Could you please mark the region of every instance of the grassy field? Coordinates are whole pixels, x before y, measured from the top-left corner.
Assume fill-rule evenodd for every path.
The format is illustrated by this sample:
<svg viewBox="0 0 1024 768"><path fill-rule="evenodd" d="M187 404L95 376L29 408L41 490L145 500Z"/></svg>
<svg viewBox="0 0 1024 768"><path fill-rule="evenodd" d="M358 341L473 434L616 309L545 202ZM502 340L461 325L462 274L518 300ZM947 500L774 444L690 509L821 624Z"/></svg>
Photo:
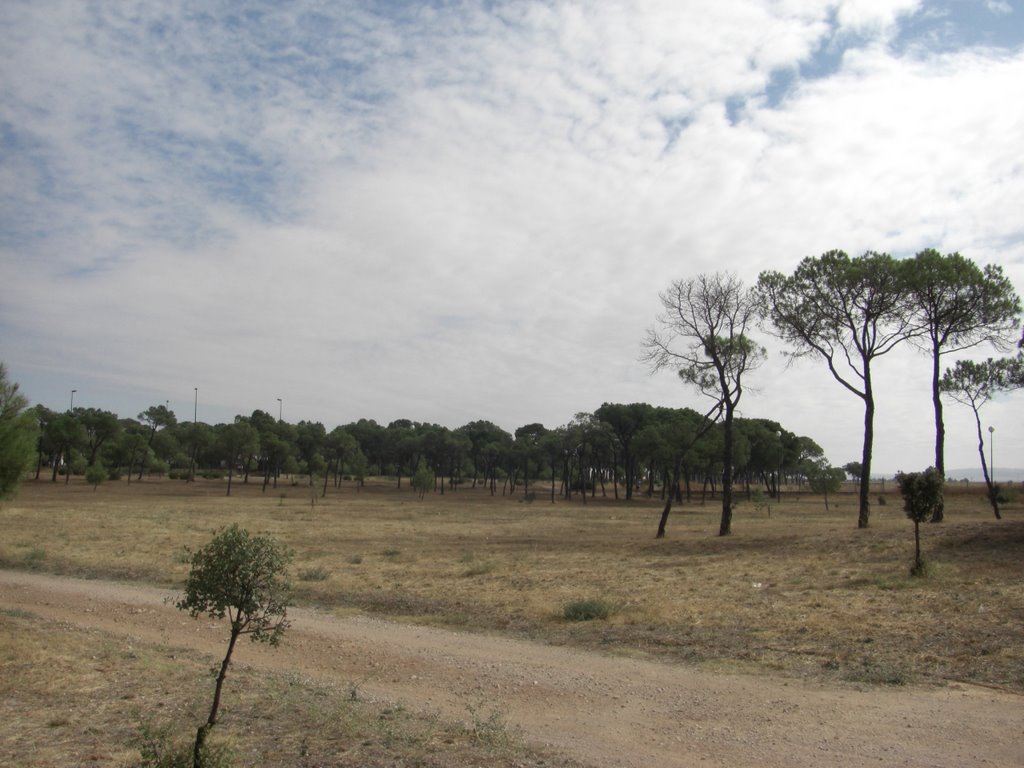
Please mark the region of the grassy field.
<svg viewBox="0 0 1024 768"><path fill-rule="evenodd" d="M181 584L187 571L182 547L203 545L214 529L232 522L277 536L296 552L292 574L300 601L345 612L364 611L397 619L481 631L501 631L558 644L576 644L622 654L646 654L717 667L849 680L937 682L954 678L1024 692L1024 511L1019 504L1006 507L1003 521L995 521L980 494L951 492L947 497L947 523L923 527L923 546L934 575L924 580L907 576L913 552L912 528L895 493L873 506L872 528L857 531L854 496L840 496L827 513L820 498L790 495L770 508L740 503L731 537L717 537L718 509L713 502L676 508L664 540L653 539L661 504L658 500L551 502L540 495L533 504L465 488L419 501L411 491L396 492L388 482L330 492L323 500L300 483L261 495L258 485L236 485L229 499L221 482L148 481L91 486L30 483L0 511L0 566L172 586ZM613 611L606 621L568 622L562 615L568 602L587 599L601 601Z"/></svg>
<svg viewBox="0 0 1024 768"><path fill-rule="evenodd" d="M121 768L138 764L147 743L164 757L176 751L188 753L197 725L206 718L211 690L209 658L175 649L147 646L22 615L0 614L0 763L23 768L98 766ZM226 686L223 722L211 734L211 744L233 765L300 768L394 768L401 765L422 768L469 768L473 766L571 768L572 764L556 757L529 752L493 713L462 725L362 700L356 694L293 674L258 672L243 664L233 665Z"/></svg>

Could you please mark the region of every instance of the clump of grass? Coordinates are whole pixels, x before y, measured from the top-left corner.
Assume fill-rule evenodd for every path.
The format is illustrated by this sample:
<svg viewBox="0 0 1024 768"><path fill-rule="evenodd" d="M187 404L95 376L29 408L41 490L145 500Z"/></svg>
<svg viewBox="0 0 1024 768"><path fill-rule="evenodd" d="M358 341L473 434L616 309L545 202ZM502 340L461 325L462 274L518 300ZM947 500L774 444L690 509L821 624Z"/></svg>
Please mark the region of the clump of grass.
<svg viewBox="0 0 1024 768"><path fill-rule="evenodd" d="M569 621L582 621L603 620L609 618L615 611L614 605L608 601L600 598L590 598L571 601L564 606L563 613L563 618Z"/></svg>
<svg viewBox="0 0 1024 768"><path fill-rule="evenodd" d="M363 562L363 555L357 554L349 557L347 561L349 564L358 565Z"/></svg>
<svg viewBox="0 0 1024 768"><path fill-rule="evenodd" d="M922 558L914 563L911 567L909 572L912 577L924 579L929 579L935 575L935 565L929 560Z"/></svg>
<svg viewBox="0 0 1024 768"><path fill-rule="evenodd" d="M889 664L874 664L865 660L862 667L849 670L843 676L847 681L867 683L875 685L904 686L909 682L909 677L905 670Z"/></svg>
<svg viewBox="0 0 1024 768"><path fill-rule="evenodd" d="M484 560L478 561L472 551L465 551L459 560L469 566L462 574L465 577L470 577L484 575L493 571L495 567L494 561Z"/></svg>
<svg viewBox="0 0 1024 768"><path fill-rule="evenodd" d="M510 728L502 711L498 709L488 709L484 702L476 705L467 702L466 707L471 719L469 731L474 740L479 744L493 750L509 749L520 735Z"/></svg>
<svg viewBox="0 0 1024 768"><path fill-rule="evenodd" d="M463 573L463 577L471 577L485 575L492 572L495 568L495 564L491 561L480 561L470 565Z"/></svg>
<svg viewBox="0 0 1024 768"><path fill-rule="evenodd" d="M401 550L394 548L388 548L383 550L381 554L385 557L391 559L396 558L401 555Z"/></svg>
<svg viewBox="0 0 1024 768"><path fill-rule="evenodd" d="M156 725L148 720L138 724L139 732L134 741L134 746L140 751L140 760L130 764L133 768L188 768L193 765L193 748L188 740L175 740L172 726L166 725ZM211 768L231 768L233 762L231 750L225 745L217 743L211 743L204 746L202 757L202 764Z"/></svg>
<svg viewBox="0 0 1024 768"><path fill-rule="evenodd" d="M39 564L46 559L47 554L44 548L36 546L31 548L25 553L24 558L25 564L30 566Z"/></svg>
<svg viewBox="0 0 1024 768"><path fill-rule="evenodd" d="M312 581L310 582L326 581L329 577L329 572L323 566L318 566L299 569L298 574L298 578L302 581Z"/></svg>

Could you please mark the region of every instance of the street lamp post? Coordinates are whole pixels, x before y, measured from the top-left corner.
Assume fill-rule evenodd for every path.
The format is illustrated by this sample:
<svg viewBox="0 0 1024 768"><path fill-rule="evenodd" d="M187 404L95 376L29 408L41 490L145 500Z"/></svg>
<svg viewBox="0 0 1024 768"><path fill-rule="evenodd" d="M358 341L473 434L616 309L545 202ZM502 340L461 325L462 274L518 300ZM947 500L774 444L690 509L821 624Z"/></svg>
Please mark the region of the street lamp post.
<svg viewBox="0 0 1024 768"><path fill-rule="evenodd" d="M282 421L283 405L283 403L282 398L277 398L277 402L279 403L279 422Z"/></svg>
<svg viewBox="0 0 1024 768"><path fill-rule="evenodd" d="M199 388L195 387L194 414L194 424L197 423L197 417L198 395L198 389Z"/></svg>
<svg viewBox="0 0 1024 768"><path fill-rule="evenodd" d="M73 412L73 406L74 396L77 391L77 389L72 389L70 393L70 404L69 411Z"/></svg>

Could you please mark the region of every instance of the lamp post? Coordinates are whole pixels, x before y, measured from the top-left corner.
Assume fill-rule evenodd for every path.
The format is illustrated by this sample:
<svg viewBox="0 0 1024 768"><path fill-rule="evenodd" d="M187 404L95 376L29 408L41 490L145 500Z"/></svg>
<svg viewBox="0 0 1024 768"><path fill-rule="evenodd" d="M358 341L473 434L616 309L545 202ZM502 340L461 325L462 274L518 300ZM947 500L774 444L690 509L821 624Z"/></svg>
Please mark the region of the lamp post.
<svg viewBox="0 0 1024 768"><path fill-rule="evenodd" d="M198 389L196 386L194 389L195 393L194 408L194 424L197 423L197 417L198 395Z"/></svg>
<svg viewBox="0 0 1024 768"><path fill-rule="evenodd" d="M277 398L277 402L279 403L279 422L282 421L283 405L283 403L282 398Z"/></svg>
<svg viewBox="0 0 1024 768"><path fill-rule="evenodd" d="M69 411L73 413L73 406L74 396L77 391L77 389L72 389L70 393L70 404Z"/></svg>

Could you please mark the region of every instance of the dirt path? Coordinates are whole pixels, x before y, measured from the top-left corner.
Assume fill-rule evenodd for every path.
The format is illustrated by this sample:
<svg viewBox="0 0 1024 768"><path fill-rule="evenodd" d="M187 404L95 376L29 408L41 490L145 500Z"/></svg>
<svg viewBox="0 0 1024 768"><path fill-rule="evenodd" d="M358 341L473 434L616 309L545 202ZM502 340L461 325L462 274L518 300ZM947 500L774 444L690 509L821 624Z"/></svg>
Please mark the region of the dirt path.
<svg viewBox="0 0 1024 768"><path fill-rule="evenodd" d="M297 671L311 677L341 683L359 682L362 695L459 720L467 718L467 705L477 706L485 714L497 709L533 743L548 745L594 768L665 766L976 766L1023 766L1024 757L1024 701L1014 695L963 684L941 689L901 688L826 688L793 680L718 674L672 664L612 657L515 640L424 628L367 618L339 619L307 610L293 610L293 626L281 647L275 650L245 644L236 655L236 663ZM0 570L0 609L24 609L42 617L172 646L185 646L219 655L224 648L224 628L209 620L192 620L166 602L171 593L157 589Z"/></svg>

